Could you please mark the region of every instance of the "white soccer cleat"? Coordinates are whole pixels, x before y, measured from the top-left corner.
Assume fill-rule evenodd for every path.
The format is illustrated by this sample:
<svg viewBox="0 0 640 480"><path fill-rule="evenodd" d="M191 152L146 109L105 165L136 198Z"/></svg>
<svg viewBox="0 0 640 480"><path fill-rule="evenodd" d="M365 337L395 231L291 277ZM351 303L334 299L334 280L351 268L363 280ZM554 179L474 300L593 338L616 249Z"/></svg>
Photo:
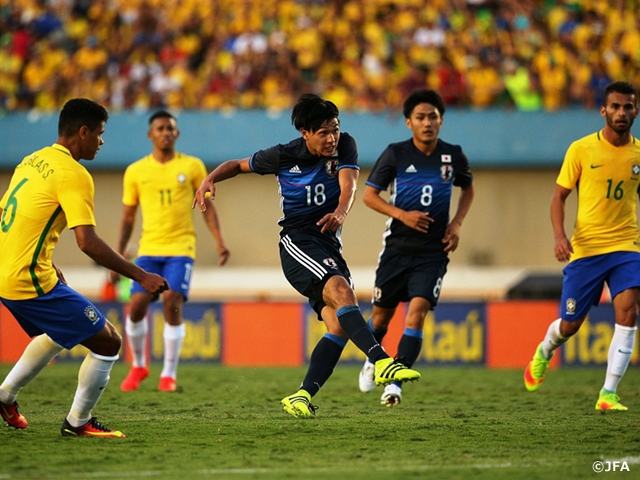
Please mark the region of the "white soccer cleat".
<svg viewBox="0 0 640 480"><path fill-rule="evenodd" d="M375 380L375 365L367 359L364 364L362 369L359 375L359 388L362 393L367 393L375 389L376 385Z"/></svg>
<svg viewBox="0 0 640 480"><path fill-rule="evenodd" d="M385 387L385 389L381 397L381 404L388 407L392 407L400 404L402 400L401 388L393 383L391 383Z"/></svg>

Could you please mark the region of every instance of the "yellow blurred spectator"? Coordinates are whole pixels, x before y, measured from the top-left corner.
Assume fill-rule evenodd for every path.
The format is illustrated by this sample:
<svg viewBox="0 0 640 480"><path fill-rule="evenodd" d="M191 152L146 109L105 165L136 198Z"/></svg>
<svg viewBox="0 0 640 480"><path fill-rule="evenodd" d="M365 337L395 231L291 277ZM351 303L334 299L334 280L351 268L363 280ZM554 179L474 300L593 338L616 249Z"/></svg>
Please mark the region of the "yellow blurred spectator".
<svg viewBox="0 0 640 480"><path fill-rule="evenodd" d="M539 72L540 84L543 96L543 105L546 111L554 111L566 105L567 101L566 90L568 86L568 80L566 70L552 61L548 68Z"/></svg>
<svg viewBox="0 0 640 480"><path fill-rule="evenodd" d="M520 72L515 76L499 69L504 59L512 59L538 77L547 110L590 101L605 78L640 79L640 19L636 0L565 0L561 2L518 0L491 0L480 5L467 0L218 0L211 2L196 0L95 0L91 2L22 0L0 0L2 6L9 5L18 24L6 23L8 30L0 32L0 99L7 108L48 108L72 95L97 96L118 109L141 109L169 104L176 108L246 108L287 109L303 91L312 91L334 98L342 109L398 109L407 90L416 86L440 89L455 105L485 108L501 105L507 88L513 96L526 91L526 76ZM58 26L36 30L29 28L46 15ZM607 71L592 82L594 65L601 65ZM32 92L24 98L10 100L17 91ZM416 68L424 70L423 78L416 82ZM455 95L445 92L455 80Z"/></svg>
<svg viewBox="0 0 640 480"><path fill-rule="evenodd" d="M74 63L82 70L86 70L91 71L96 70L101 67L105 66L108 59L108 52L103 48L98 45L98 39L94 36L89 36L83 46L74 54L73 59Z"/></svg>

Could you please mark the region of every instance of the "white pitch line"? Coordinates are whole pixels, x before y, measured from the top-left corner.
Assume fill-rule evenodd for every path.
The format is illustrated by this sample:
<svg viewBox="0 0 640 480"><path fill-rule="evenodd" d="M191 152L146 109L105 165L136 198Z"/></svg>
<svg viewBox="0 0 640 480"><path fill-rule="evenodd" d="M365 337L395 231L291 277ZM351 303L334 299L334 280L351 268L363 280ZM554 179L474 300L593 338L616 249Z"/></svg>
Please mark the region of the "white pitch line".
<svg viewBox="0 0 640 480"><path fill-rule="evenodd" d="M346 469L335 469L329 467L325 468L288 469L276 468L240 468L218 469L202 469L191 472L149 471L106 472L78 473L70 473L48 476L48 478L101 478L105 477L116 478L135 478L154 477L179 476L183 478L198 475L206 476L225 475L230 475L283 474L295 473L300 474L310 474L324 472L334 472L338 474L352 472L362 472L360 468ZM503 463L480 463L465 465L422 465L398 467L377 468L375 472L388 471L398 471L413 472L447 470L498 469L522 468L526 469L535 468L558 468L570 466L566 462L557 464L544 462L536 463L520 463L507 462ZM640 457L625 457L615 461L626 462L632 464L640 464ZM0 474L0 480L20 479L25 477L6 474ZM591 468L591 463L586 466Z"/></svg>

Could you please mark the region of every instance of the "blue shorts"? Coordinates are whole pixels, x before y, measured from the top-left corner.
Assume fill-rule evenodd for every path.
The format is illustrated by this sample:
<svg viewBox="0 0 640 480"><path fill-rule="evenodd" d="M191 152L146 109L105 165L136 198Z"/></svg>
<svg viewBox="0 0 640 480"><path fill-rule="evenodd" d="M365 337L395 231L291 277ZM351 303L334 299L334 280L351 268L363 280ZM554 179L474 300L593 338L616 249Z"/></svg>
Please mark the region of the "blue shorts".
<svg viewBox="0 0 640 480"><path fill-rule="evenodd" d="M379 307L389 309L396 308L400 302L406 302L416 297L422 297L429 301L432 309L437 305L442 285L442 281L447 271L448 257L424 257L399 253L389 250L385 250L380 257L377 268L372 303Z"/></svg>
<svg viewBox="0 0 640 480"><path fill-rule="evenodd" d="M136 259L136 265L149 272L165 277L169 284L169 289L180 293L187 302L194 262L193 258L186 256L141 256ZM131 294L142 292L149 293L138 283L132 280Z"/></svg>
<svg viewBox="0 0 640 480"><path fill-rule="evenodd" d="M634 252L615 252L611 253L582 258L569 263L564 269L561 305L561 318L566 321L575 321L585 318L591 306L597 306L600 300L605 282L608 285L612 299L621 292L628 289L640 287L640 253Z"/></svg>
<svg viewBox="0 0 640 480"><path fill-rule="evenodd" d="M11 313L28 335L32 337L46 333L53 341L67 349L72 348L100 332L105 327L106 321L102 313L86 298L63 283L58 282L52 290L43 296L25 300L8 300L0 297L0 300Z"/></svg>

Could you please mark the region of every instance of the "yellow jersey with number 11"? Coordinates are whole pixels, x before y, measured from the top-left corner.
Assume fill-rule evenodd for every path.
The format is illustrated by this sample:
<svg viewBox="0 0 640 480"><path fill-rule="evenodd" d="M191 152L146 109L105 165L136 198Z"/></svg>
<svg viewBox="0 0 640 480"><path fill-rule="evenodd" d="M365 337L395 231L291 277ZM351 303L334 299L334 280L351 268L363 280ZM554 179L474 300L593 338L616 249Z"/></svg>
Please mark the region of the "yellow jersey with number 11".
<svg viewBox="0 0 640 480"><path fill-rule="evenodd" d="M192 204L195 192L200 186L207 174L205 165L199 158L177 153L173 159L165 163L158 162L151 154L129 165L126 169L123 184L123 204L129 206L140 206L142 214L142 232L138 252L138 256L188 256L195 259L196 240L193 219Z"/></svg>

